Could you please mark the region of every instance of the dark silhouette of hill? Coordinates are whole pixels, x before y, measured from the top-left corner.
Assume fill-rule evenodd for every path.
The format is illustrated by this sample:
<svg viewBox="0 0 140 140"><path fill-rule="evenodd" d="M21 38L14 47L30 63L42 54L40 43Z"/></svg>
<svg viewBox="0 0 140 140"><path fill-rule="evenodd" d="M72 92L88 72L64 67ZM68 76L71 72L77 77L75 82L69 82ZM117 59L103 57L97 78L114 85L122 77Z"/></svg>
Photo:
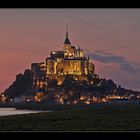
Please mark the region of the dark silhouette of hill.
<svg viewBox="0 0 140 140"><path fill-rule="evenodd" d="M98 82L98 85L97 83L92 85L88 85L86 81L84 81L80 82L73 79L70 75L66 75L65 79L63 82L63 83L60 88L63 89L67 92L70 90L72 90L76 92L74 93L79 93L83 91L91 92L96 96L97 96L96 94L100 93L100 96L112 95L113 94L121 96L127 96L132 95L137 96L135 95L140 95L140 92L131 90L129 89L122 88L119 84L119 86L112 81L114 80L110 80L112 79L107 80L104 78L100 78ZM16 79L4 92L4 94L10 98L12 98L16 96L19 96L29 91L32 91L32 74L31 70L28 69L24 71L24 74L19 73L16 77ZM57 80L53 79L51 80L53 81L49 81L48 86L51 87L57 88Z"/></svg>
<svg viewBox="0 0 140 140"><path fill-rule="evenodd" d="M32 75L31 70L28 69L24 71L24 74L19 73L16 77L16 80L8 87L10 88L8 88L4 91L5 95L9 97L13 97L21 95L29 90L33 89L32 88Z"/></svg>

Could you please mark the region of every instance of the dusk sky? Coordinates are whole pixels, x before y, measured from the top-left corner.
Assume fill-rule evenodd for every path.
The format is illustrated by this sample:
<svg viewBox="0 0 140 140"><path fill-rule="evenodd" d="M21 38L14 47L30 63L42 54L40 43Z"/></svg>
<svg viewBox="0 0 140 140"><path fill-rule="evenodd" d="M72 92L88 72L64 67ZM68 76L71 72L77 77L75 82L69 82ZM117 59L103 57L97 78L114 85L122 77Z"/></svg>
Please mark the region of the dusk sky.
<svg viewBox="0 0 140 140"><path fill-rule="evenodd" d="M62 49L65 36L65 26L66 20L68 20L69 36L72 45L79 45L84 51L85 49L85 54L89 55L91 60L95 65L95 70L98 75L103 78L111 79L117 84L119 84L123 87L128 88L134 90L140 90L140 9L0 9L0 91L4 91L4 89L9 87L15 79L18 73L23 73L25 69L30 69L31 63L36 62L40 62L44 61L46 57L50 55L50 51Z"/></svg>

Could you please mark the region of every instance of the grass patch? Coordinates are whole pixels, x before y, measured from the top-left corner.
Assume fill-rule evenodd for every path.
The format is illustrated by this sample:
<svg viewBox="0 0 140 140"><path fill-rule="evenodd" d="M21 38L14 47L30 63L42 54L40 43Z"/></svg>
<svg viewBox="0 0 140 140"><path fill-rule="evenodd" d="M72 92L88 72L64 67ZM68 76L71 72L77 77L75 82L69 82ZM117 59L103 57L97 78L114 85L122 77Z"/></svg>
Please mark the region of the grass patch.
<svg viewBox="0 0 140 140"><path fill-rule="evenodd" d="M51 110L55 110L52 112L43 112L35 114L14 115L12 116L1 116L0 119L0 131L136 131L140 131L140 105L131 104L121 105L117 104L115 105L77 105L73 106L67 105L62 105L58 106L54 105L39 105L19 106L16 108L20 109L24 109Z"/></svg>

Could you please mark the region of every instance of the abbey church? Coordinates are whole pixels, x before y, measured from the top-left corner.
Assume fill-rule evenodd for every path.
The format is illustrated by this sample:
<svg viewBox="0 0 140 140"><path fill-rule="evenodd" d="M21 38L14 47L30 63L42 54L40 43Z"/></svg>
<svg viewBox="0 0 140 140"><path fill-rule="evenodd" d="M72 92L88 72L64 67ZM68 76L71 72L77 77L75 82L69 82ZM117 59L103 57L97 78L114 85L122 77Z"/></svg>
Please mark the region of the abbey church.
<svg viewBox="0 0 140 140"><path fill-rule="evenodd" d="M80 81L84 80L87 81L89 80L88 77L93 77L93 79L97 79L100 77L96 74L95 73L95 68L94 64L90 62L89 57L85 55L83 51L79 46L72 46L69 38L68 29L66 26L66 36L64 41L64 45L62 49L62 51L53 51L51 52L49 57L46 58L44 62L38 63L32 63L31 68L33 75L33 86L34 90L43 89L45 89L47 86L47 79L56 79L57 81L57 85L62 85L66 75L72 75L75 80Z"/></svg>

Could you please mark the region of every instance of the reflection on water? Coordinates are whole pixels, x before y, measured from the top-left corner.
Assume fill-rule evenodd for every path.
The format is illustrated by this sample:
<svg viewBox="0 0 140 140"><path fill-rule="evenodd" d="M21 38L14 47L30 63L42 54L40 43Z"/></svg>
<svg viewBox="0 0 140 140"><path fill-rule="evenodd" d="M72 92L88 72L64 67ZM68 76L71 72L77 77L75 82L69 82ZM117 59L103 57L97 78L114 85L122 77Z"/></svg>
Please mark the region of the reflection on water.
<svg viewBox="0 0 140 140"><path fill-rule="evenodd" d="M26 110L16 110L16 108L0 108L0 116L14 115L19 114L24 114L35 113L44 112L44 111L40 111ZM45 112L46 112L47 111L45 111Z"/></svg>

